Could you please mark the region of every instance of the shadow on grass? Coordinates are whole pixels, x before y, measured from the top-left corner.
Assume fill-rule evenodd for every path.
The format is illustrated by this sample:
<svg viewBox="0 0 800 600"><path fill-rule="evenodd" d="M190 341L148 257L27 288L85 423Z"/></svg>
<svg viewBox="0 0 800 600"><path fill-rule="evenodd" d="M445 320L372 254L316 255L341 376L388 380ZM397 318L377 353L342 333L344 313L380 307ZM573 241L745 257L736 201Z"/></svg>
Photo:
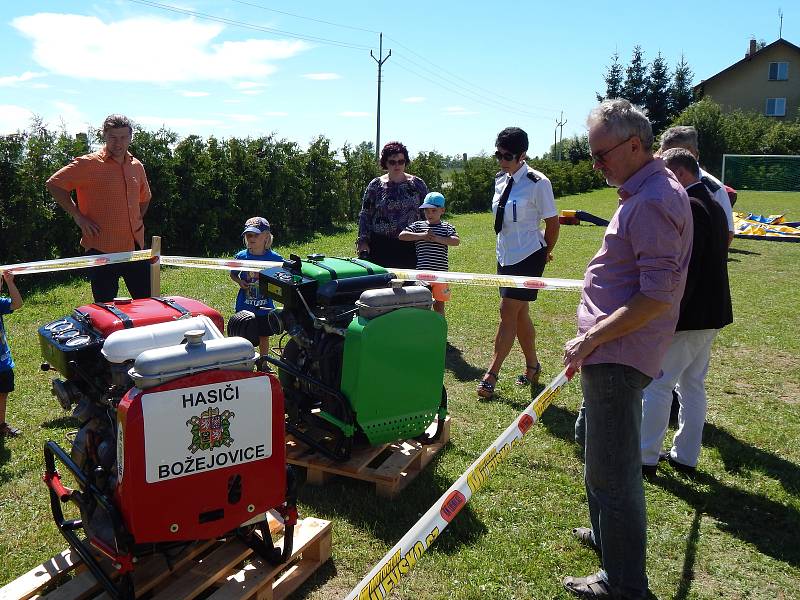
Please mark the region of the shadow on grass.
<svg viewBox="0 0 800 600"><path fill-rule="evenodd" d="M460 349L452 345L448 341L445 359L445 366L448 371L452 372L455 378L460 381L472 381L480 379L485 371L471 364L464 360L463 355Z"/></svg>
<svg viewBox="0 0 800 600"><path fill-rule="evenodd" d="M765 555L787 563L795 567L800 566L800 547L797 543L797 533L800 529L800 513L795 509L755 493L725 485L706 473L699 471L692 480L676 474L655 479L653 483L683 500L698 512L709 516L715 520L718 528L752 545Z"/></svg>
<svg viewBox="0 0 800 600"><path fill-rule="evenodd" d="M710 423L706 423L703 433L703 445L716 447L727 472L739 475L744 470L755 470L780 482L786 492L795 496L800 496L800 467L771 453L742 442L724 429Z"/></svg>
<svg viewBox="0 0 800 600"><path fill-rule="evenodd" d="M686 600L691 588L691 584L694 579L694 567L696 560L697 544L699 536L701 517L701 512L696 509L687 538L684 562L681 576L681 580L674 598L676 600Z"/></svg>
<svg viewBox="0 0 800 600"><path fill-rule="evenodd" d="M73 427L72 428L80 426L80 421L75 417L71 415L64 415L44 422L40 425L44 429L56 429Z"/></svg>
<svg viewBox="0 0 800 600"><path fill-rule="evenodd" d="M754 255L758 256L762 255L760 253L746 250L739 249L731 247L727 250L729 254L733 254Z"/></svg>
<svg viewBox="0 0 800 600"><path fill-rule="evenodd" d="M345 520L355 527L366 531L390 545L394 545L440 497L453 482L435 474L435 467L441 456L437 455L419 476L394 499L378 497L373 483L337 476L323 486L302 485L299 494L300 502L314 508L324 518L335 520ZM489 529L476 516L467 504L449 525L445 534L438 538L434 546L439 552L453 553L465 545L471 545Z"/></svg>
<svg viewBox="0 0 800 600"><path fill-rule="evenodd" d="M8 461L11 456L11 452L5 445L5 437L0 435L0 465L4 464ZM0 473L0 483L4 483L12 479L12 475L5 476L1 470Z"/></svg>

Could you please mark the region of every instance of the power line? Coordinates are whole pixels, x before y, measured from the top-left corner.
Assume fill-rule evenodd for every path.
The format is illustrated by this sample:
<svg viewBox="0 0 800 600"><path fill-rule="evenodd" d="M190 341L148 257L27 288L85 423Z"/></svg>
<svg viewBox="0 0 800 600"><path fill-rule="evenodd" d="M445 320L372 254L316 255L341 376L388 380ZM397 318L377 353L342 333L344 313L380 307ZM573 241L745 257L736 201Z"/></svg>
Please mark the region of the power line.
<svg viewBox="0 0 800 600"><path fill-rule="evenodd" d="M229 0L232 2L242 5L248 6L262 10L276 13L296 18L343 28L375 34L379 34L380 32L364 28L337 23L330 21L319 19L270 8L254 3L241 0Z"/></svg>
<svg viewBox="0 0 800 600"><path fill-rule="evenodd" d="M489 93L494 97L496 96L515 104L523 105L523 103L499 94L496 90L479 86L453 73L450 73L451 76L467 83L472 86ZM387 39L391 40L442 72L449 73L447 70L442 67L437 65L424 56L403 44L398 40L387 35ZM527 107L545 111L556 112L556 109L550 107L546 107L524 104Z"/></svg>
<svg viewBox="0 0 800 600"><path fill-rule="evenodd" d="M348 43L342 41L301 34L264 26L256 25L233 19L213 15L157 2L150 0L127 0L130 2L161 9L167 11L178 13L235 26L268 33L277 34L317 43L359 50L370 50L369 46Z"/></svg>
<svg viewBox="0 0 800 600"><path fill-rule="evenodd" d="M460 97L472 102L476 102L495 110L500 110L514 113L526 116L532 118L549 120L553 117L550 115L540 115L519 109L509 108L503 105L499 105L489 100L467 96L461 92L450 87L437 80L422 74L407 67L398 62L394 65L411 73Z"/></svg>
<svg viewBox="0 0 800 600"><path fill-rule="evenodd" d="M530 116L537 118L545 118L544 115L534 113L527 110L511 104L497 100L493 97L475 91L446 77L439 73L427 68L420 64L402 55L398 55L397 60L406 61L412 64L416 67L425 71L432 75L435 79L425 78L441 87L453 91L452 87L448 87L442 84L443 81L451 86L459 88L464 91L461 92L455 91L464 98L464 93L472 95L470 96L465 96L469 99L487 103L496 108ZM417 71L407 67L406 69L415 74L422 77ZM547 118L552 117L549 114Z"/></svg>

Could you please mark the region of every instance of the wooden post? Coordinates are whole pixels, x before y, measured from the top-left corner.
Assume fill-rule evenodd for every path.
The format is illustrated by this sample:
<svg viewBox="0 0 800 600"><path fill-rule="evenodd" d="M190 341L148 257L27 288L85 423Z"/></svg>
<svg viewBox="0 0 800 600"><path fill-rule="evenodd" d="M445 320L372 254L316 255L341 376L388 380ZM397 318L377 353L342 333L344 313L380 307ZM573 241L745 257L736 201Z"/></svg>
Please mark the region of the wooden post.
<svg viewBox="0 0 800 600"><path fill-rule="evenodd" d="M152 239L151 246L152 254L154 259L150 266L151 292L151 296L158 296L161 294L160 281L160 266L161 244L161 236L153 236Z"/></svg>

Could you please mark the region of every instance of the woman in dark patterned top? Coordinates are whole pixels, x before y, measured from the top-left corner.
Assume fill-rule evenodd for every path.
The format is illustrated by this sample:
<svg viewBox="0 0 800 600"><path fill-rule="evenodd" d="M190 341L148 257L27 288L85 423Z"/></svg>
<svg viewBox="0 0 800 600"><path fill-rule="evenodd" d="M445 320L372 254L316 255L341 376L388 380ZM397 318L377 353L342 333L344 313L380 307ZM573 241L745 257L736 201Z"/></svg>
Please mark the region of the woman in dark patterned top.
<svg viewBox="0 0 800 600"><path fill-rule="evenodd" d="M407 226L419 219L419 206L428 192L427 184L419 178L404 171L410 162L407 148L401 142L393 141L386 144L381 151L380 165L387 173L371 181L364 192L359 219L358 238L356 244L359 256L367 256L369 260L382 266L415 269L416 259L414 245L401 242L398 238L399 233Z"/></svg>

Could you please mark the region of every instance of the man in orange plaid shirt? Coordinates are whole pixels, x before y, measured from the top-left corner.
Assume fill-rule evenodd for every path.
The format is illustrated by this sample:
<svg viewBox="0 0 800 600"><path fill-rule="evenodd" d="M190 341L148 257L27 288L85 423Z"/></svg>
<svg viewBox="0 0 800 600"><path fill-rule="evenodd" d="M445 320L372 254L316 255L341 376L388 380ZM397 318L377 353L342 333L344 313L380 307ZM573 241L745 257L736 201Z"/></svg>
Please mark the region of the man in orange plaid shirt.
<svg viewBox="0 0 800 600"><path fill-rule="evenodd" d="M143 165L127 151L132 139L132 125L127 117L115 114L107 117L103 124L104 147L99 151L78 157L50 177L46 184L48 190L57 202L74 220L82 232L81 244L88 255L131 251L144 248L144 230L143 217L149 205L151 193ZM95 302L109 302L118 295L119 277L123 277L133 299L150 297L150 280L147 260L105 265L89 269L93 295ZM76 192L77 203L72 200L71 190Z"/></svg>

